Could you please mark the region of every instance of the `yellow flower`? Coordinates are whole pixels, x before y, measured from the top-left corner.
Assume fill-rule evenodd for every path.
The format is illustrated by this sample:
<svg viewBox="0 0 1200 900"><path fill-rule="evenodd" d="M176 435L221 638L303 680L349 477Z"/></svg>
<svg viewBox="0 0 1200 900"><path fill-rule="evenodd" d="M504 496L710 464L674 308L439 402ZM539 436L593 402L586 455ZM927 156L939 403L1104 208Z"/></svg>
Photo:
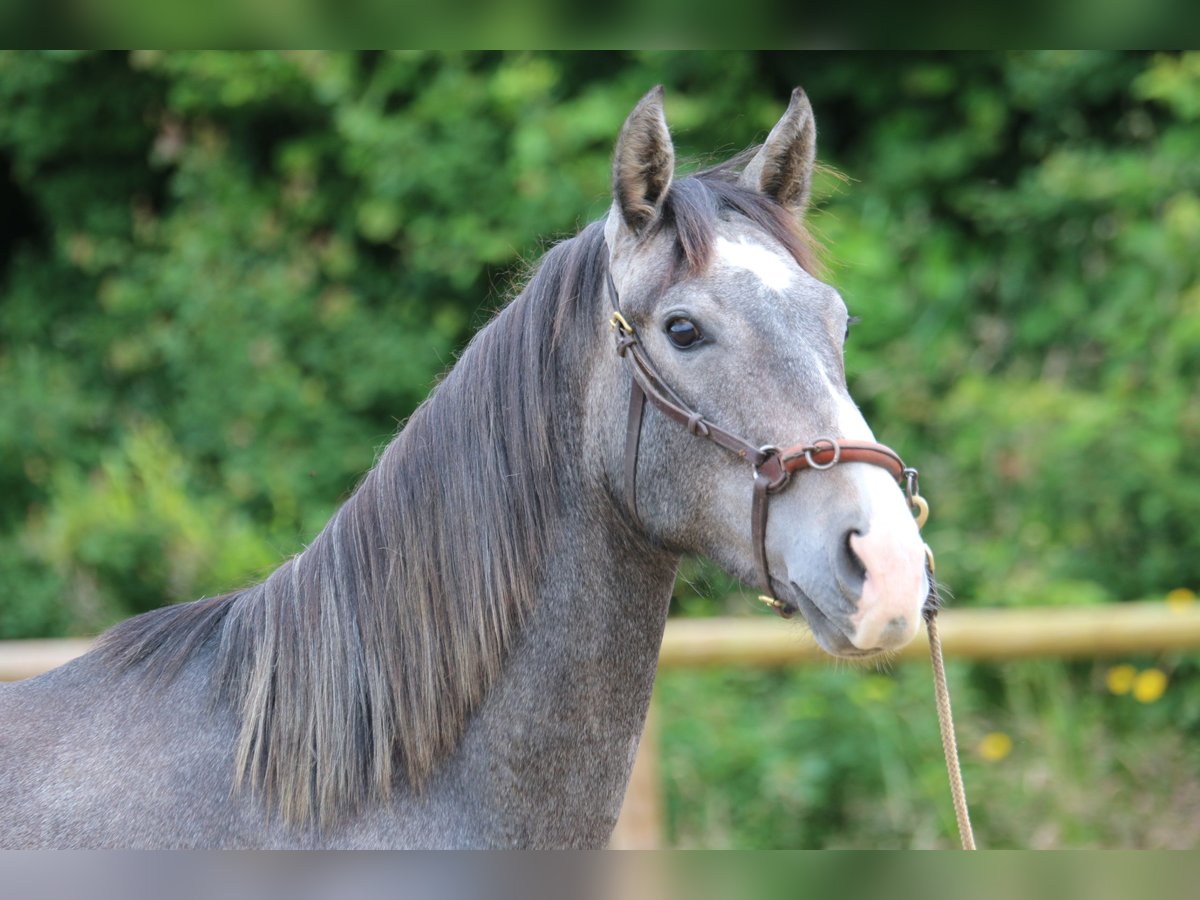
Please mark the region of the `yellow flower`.
<svg viewBox="0 0 1200 900"><path fill-rule="evenodd" d="M1137 674L1133 666L1122 664L1110 668L1106 674L1106 683L1110 692L1116 695L1127 694L1133 687Z"/></svg>
<svg viewBox="0 0 1200 900"><path fill-rule="evenodd" d="M1160 698L1165 691L1168 679L1164 672L1156 668L1143 671L1137 675L1132 688L1134 697L1140 702L1148 704L1154 702Z"/></svg>
<svg viewBox="0 0 1200 900"><path fill-rule="evenodd" d="M1173 612L1181 612L1196 602L1196 595L1194 591L1188 588L1177 588L1168 592L1165 599L1169 609Z"/></svg>
<svg viewBox="0 0 1200 900"><path fill-rule="evenodd" d="M990 762L997 762L1008 756L1013 748L1013 741L1007 734L999 732L992 732L983 737L978 746L978 752L983 759Z"/></svg>

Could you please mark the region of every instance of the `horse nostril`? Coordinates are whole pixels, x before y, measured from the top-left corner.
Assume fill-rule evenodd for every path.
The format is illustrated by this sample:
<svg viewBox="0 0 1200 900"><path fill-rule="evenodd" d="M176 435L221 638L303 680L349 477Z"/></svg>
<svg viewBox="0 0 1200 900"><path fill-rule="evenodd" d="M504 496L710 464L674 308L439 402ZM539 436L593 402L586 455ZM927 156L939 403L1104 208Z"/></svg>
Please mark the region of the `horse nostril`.
<svg viewBox="0 0 1200 900"><path fill-rule="evenodd" d="M848 568L848 573L859 582L866 581L866 567L853 546L853 538L862 538L862 533L857 530L850 530L846 535L844 542L845 556Z"/></svg>

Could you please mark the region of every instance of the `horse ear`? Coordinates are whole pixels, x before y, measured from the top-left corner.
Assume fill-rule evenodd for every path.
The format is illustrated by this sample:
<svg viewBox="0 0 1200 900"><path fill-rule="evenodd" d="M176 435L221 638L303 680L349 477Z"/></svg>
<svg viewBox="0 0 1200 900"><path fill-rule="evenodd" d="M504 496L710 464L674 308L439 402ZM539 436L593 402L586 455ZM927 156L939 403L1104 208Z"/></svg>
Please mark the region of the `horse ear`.
<svg viewBox="0 0 1200 900"><path fill-rule="evenodd" d="M762 192L797 213L802 213L809 200L815 158L816 140L815 123L811 105L803 89L798 87L793 90L787 110L772 130L760 150L746 167L740 179L742 185Z"/></svg>
<svg viewBox="0 0 1200 900"><path fill-rule="evenodd" d="M673 176L674 166L674 152L663 109L663 87L659 84L645 95L629 115L622 128L615 147L613 167L613 187L614 205L624 223L635 233L641 233L658 218Z"/></svg>

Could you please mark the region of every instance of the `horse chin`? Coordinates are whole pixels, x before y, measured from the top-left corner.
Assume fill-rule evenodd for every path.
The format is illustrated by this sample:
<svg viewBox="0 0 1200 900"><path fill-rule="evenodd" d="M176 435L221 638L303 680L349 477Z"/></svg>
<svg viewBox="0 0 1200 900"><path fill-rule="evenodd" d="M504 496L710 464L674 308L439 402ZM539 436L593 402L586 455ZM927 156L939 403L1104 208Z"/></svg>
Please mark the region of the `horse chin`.
<svg viewBox="0 0 1200 900"><path fill-rule="evenodd" d="M861 659L876 656L886 651L882 648L864 649L856 646L845 631L810 598L808 594L793 582L789 582L789 599L796 606L818 645L831 656L849 659Z"/></svg>

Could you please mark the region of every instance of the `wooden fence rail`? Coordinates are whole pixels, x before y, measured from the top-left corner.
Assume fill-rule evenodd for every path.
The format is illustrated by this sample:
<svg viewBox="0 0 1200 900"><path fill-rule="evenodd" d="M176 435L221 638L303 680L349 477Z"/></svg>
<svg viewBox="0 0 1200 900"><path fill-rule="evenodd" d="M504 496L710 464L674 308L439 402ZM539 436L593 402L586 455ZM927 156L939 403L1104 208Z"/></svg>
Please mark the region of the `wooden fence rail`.
<svg viewBox="0 0 1200 900"><path fill-rule="evenodd" d="M947 658L992 661L1039 657L1060 658L1096 657L1200 648L1200 603L1178 604L1141 602L1092 606L946 610L938 620ZM728 665L758 668L776 668L815 662L828 659L803 629L767 616L742 618L674 619L668 623L660 657L661 669L706 667ZM0 641L0 681L30 677L61 664L85 652L91 643L83 639ZM896 656L901 660L927 659L927 645L923 634Z"/></svg>
<svg viewBox="0 0 1200 900"><path fill-rule="evenodd" d="M946 610L938 619L946 658L991 661L1033 658L1085 658L1200 649L1200 603L1175 604L1142 602L1095 606ZM774 668L813 663L827 658L803 629L767 617L672 620L668 623L660 657L660 669L730 666ZM620 847L655 847L661 838L661 820L653 709L612 845ZM83 654L91 643L85 640L0 641L0 681L30 677ZM923 635L896 656L902 660L927 659L928 646Z"/></svg>
<svg viewBox="0 0 1200 900"><path fill-rule="evenodd" d="M91 645L91 641L84 639L0 641L0 681L10 681L28 678L59 666L84 653Z"/></svg>
<svg viewBox="0 0 1200 900"><path fill-rule="evenodd" d="M991 661L1031 658L1080 658L1200 648L1200 603L1138 602L1092 606L967 609L948 609L939 615L939 630L947 659ZM766 616L741 619L728 618L673 620L668 624L660 657L661 669L730 665L760 668L776 668L829 659L805 632ZM902 660L928 660L928 645L923 629L918 638L896 655Z"/></svg>

